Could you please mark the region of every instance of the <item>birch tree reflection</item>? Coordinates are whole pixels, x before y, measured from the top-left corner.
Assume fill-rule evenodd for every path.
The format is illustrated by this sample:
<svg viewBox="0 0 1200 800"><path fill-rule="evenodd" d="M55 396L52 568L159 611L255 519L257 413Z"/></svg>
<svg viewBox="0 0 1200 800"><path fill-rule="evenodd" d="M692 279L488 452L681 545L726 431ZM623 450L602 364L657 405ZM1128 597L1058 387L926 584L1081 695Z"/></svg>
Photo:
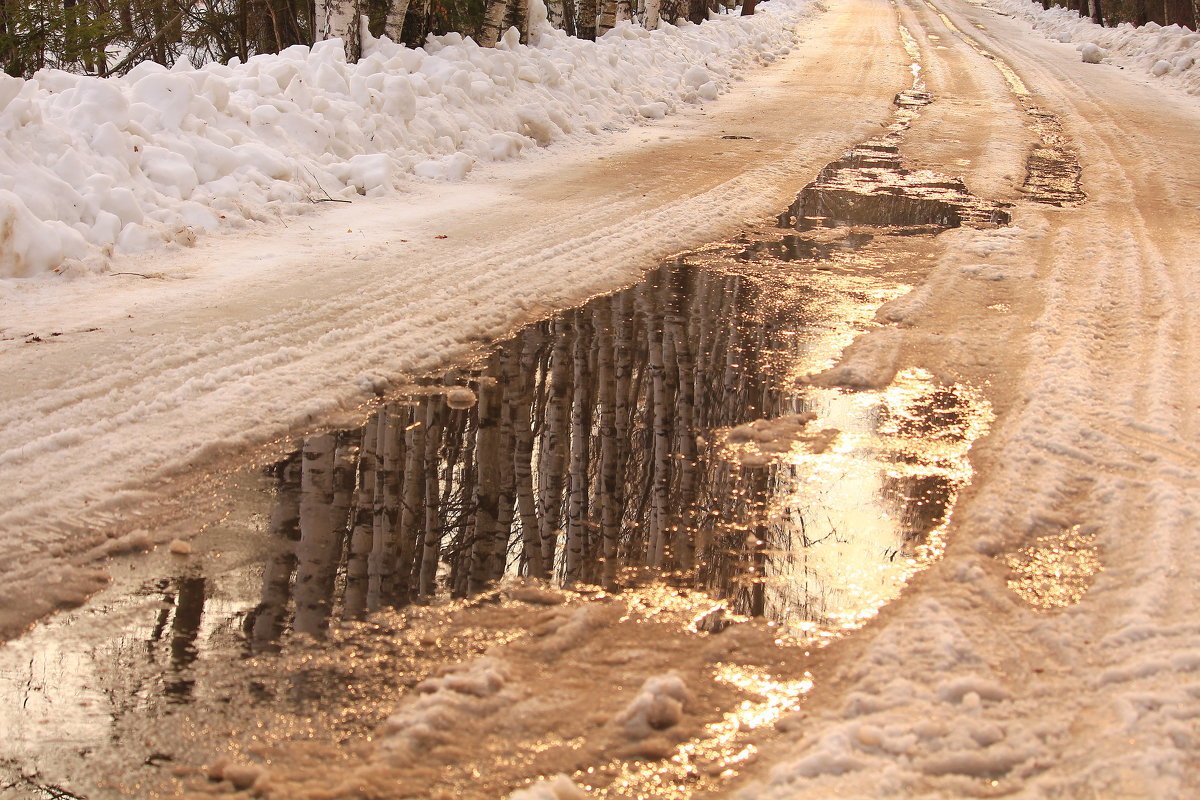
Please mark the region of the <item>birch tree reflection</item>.
<svg viewBox="0 0 1200 800"><path fill-rule="evenodd" d="M681 262L659 269L639 285L536 324L496 348L477 369L423 385L406 398L382 408L361 430L311 436L298 454L276 466L277 498L270 525L280 549L264 574L262 602L248 624L256 643L265 644L280 632L290 614L294 630L320 635L331 617L357 618L377 608L482 592L507 574L613 588L647 570L677 583L718 590L742 613L765 613L768 560L783 547L804 547L804 515L779 519L777 499L800 479L795 464L749 469L718 455L719 431L756 419L806 412L807 396L783 377L806 345L794 332L811 291L801 286L780 297L750 271L694 269ZM477 400L467 408L448 388L467 385ZM935 412L947 414L945 397Z"/></svg>

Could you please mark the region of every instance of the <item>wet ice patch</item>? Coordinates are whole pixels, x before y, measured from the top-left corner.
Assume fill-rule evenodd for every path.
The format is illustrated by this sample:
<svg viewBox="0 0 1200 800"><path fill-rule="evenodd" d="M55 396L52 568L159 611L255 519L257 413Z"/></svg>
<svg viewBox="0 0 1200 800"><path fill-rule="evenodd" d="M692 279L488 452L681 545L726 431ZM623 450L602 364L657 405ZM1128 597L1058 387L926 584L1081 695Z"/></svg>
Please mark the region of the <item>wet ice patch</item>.
<svg viewBox="0 0 1200 800"><path fill-rule="evenodd" d="M885 328L871 331L859 336L843 352L838 364L822 372L806 376L805 381L816 386L839 387L860 390L871 390L884 388L895 378L898 368L901 349L905 335L903 331L895 328Z"/></svg>

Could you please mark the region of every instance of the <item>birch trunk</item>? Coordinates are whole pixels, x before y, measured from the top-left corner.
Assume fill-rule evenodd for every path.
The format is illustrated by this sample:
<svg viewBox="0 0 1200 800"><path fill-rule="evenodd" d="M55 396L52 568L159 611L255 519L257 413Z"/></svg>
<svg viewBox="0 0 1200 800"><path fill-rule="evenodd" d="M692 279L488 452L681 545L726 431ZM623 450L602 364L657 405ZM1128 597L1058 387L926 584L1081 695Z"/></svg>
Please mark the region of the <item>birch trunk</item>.
<svg viewBox="0 0 1200 800"><path fill-rule="evenodd" d="M580 312L574 312L574 334L572 346L573 376L573 394L570 416L569 477L565 577L568 586L580 581L588 549L587 502L589 447L590 432L588 422L590 403L587 382L588 325Z"/></svg>
<svg viewBox="0 0 1200 800"><path fill-rule="evenodd" d="M297 456L290 459L280 467L276 501L269 524L270 537L279 548L266 567L263 578L263 592L255 614L250 635L253 649L264 649L276 642L284 627L284 614L291 596L291 582L296 563L296 544L300 537L300 489L302 470L301 458Z"/></svg>
<svg viewBox="0 0 1200 800"><path fill-rule="evenodd" d="M696 527L695 509L698 455L696 444L696 431L693 412L695 405L694 389L695 369L690 342L687 338L682 315L676 312L667 316L667 328L678 373L676 400L676 416L677 420L675 450L679 471L678 491L676 505L685 512L677 527L673 545L676 561L680 568L690 570L694 565L693 533Z"/></svg>
<svg viewBox="0 0 1200 800"><path fill-rule="evenodd" d="M359 0L315 0L314 9L314 40L319 41L336 38L342 40L346 56L349 61L357 60L361 54L360 17L366 11Z"/></svg>
<svg viewBox="0 0 1200 800"><path fill-rule="evenodd" d="M510 455L514 450L516 420L520 415L528 416L528 407L515 405L514 399L519 398L518 358L506 347L500 354L500 382L501 410L499 436L498 470L499 484L499 506L497 523L499 551L490 580L497 581L503 577L508 565L508 550L514 522L516 489L514 460Z"/></svg>
<svg viewBox="0 0 1200 800"><path fill-rule="evenodd" d="M381 410L376 449L379 456L376 474L376 485L373 494L373 532L371 556L368 562L368 591L367 608L374 611L391 592L391 570L395 562L395 533L399 515L400 473L400 421L396 409Z"/></svg>
<svg viewBox="0 0 1200 800"><path fill-rule="evenodd" d="M409 0L393 0L389 4L385 15L383 32L392 42L401 42L403 38L404 28L409 6Z"/></svg>
<svg viewBox="0 0 1200 800"><path fill-rule="evenodd" d="M303 450L303 469L301 483L300 518L301 536L297 549L298 563L294 592L296 607L294 630L316 636L326 631L331 605L332 589L341 542L336 533L333 513L335 437L329 434L307 437Z"/></svg>
<svg viewBox="0 0 1200 800"><path fill-rule="evenodd" d="M413 407L405 417L408 424L404 433L404 460L403 485L393 586L392 602L396 605L406 604L411 598L418 535L423 528L425 516L423 505L425 482L424 460L425 452L425 418L424 404L427 399L420 405Z"/></svg>
<svg viewBox="0 0 1200 800"><path fill-rule="evenodd" d="M570 396L570 362L567 345L570 326L561 319L554 322L555 334L551 360L545 425L541 438L540 494L542 515L540 528L543 560L547 573L553 575L562 514L563 475L569 441L568 423Z"/></svg>
<svg viewBox="0 0 1200 800"><path fill-rule="evenodd" d="M528 575L541 579L547 578L548 574L543 556L533 479L533 450L534 438L532 417L534 413L533 402L534 395L533 386L538 360L539 343L531 336L525 340L520 360L519 375L520 394L515 403L518 412L514 417L513 469L517 507L519 514L525 564Z"/></svg>
<svg viewBox="0 0 1200 800"><path fill-rule="evenodd" d="M379 414L371 417L363 431L358 464L357 493L354 503L355 508L350 539L346 578L345 614L349 618L361 618L366 610L368 578L368 564L371 551L373 520L373 512L379 420Z"/></svg>
<svg viewBox="0 0 1200 800"><path fill-rule="evenodd" d="M501 400L499 387L493 385L479 386L478 423L476 438L476 458L478 479L475 484L475 515L470 558L470 572L467 590L468 594L474 594L484 590L489 584L497 556L499 532L498 527L500 499L500 430Z"/></svg>
<svg viewBox="0 0 1200 800"><path fill-rule="evenodd" d="M661 322L653 313L653 309L647 302L645 310L648 342L648 371L652 392L652 409L653 453L651 469L652 483L652 504L647 542L647 566L656 567L663 565L666 552L666 531L670 478L670 438L671 426L667 380L664 362L664 335Z"/></svg>
<svg viewBox="0 0 1200 800"><path fill-rule="evenodd" d="M660 14L662 0L645 0L644 21L644 27L648 30L656 30L661 19Z"/></svg>
<svg viewBox="0 0 1200 800"><path fill-rule="evenodd" d="M483 19L480 30L478 44L483 47L495 47L504 29L504 24L511 0L487 0Z"/></svg>
<svg viewBox="0 0 1200 800"><path fill-rule="evenodd" d="M616 383L612 316L614 311L601 305L596 312L596 327L599 331L599 355L597 369L599 416L600 465L599 472L599 499L601 510L601 585L608 589L615 587L618 562L617 558L620 532L620 478L618 470L618 439L616 423Z"/></svg>
<svg viewBox="0 0 1200 800"><path fill-rule="evenodd" d="M426 406L425 467L425 518L418 593L423 599L432 596L436 590L436 573L440 561L442 537L442 521L439 479L440 471L439 446L444 428L445 408L441 397L431 397Z"/></svg>

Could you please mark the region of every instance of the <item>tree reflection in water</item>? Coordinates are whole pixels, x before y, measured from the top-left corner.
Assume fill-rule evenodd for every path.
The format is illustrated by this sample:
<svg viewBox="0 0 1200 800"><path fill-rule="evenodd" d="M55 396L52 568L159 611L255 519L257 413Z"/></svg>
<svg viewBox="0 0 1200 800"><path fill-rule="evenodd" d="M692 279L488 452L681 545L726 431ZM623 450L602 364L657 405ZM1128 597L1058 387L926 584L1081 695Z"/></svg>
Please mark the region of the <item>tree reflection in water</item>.
<svg viewBox="0 0 1200 800"><path fill-rule="evenodd" d="M836 613L827 596L835 589L812 582L804 553L817 542L855 535L841 524L815 521L812 504L796 495L822 456L798 441L789 456L750 466L729 455L722 433L747 421L826 410L833 391L797 387L794 370L813 338L793 335L811 313L812 288L794 280L776 284L747 269L695 269L681 260L651 273L643 283L532 325L494 349L476 368L427 381L382 408L361 429L309 436L300 451L273 467L278 486L270 533L282 546L265 570L261 602L245 624L253 644L266 647L286 628L320 635L331 617L358 618L377 608L478 593L508 574L613 588L647 575L720 593L735 613L816 619ZM979 410L965 393L920 381L871 412L882 471L855 501L898 519L897 541L876 548L878 561L905 561L944 520L945 510L966 476L959 462L982 427Z"/></svg>

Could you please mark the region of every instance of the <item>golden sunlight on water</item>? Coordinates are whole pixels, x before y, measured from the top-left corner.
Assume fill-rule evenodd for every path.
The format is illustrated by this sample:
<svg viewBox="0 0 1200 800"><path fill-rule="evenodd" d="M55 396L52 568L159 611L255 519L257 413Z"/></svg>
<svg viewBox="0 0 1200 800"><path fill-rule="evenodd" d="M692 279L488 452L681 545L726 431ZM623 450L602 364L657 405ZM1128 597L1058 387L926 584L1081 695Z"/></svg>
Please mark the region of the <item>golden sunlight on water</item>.
<svg viewBox="0 0 1200 800"><path fill-rule="evenodd" d="M994 414L979 390L960 385L942 386L928 372L914 369L902 372L885 392L844 394L829 392L819 418L808 425L809 430L837 431L831 444L826 436L798 437L780 457L779 469L795 476L791 484L783 484L766 511L759 542L764 556L759 578L765 585L767 617L780 621L781 641L807 645L825 643L863 625L898 594L913 575L941 556L950 507L971 477L970 446L987 431Z"/></svg>
<svg viewBox="0 0 1200 800"><path fill-rule="evenodd" d="M650 762L618 761L597 770L587 770L575 776L576 783L595 796L627 799L658 798L688 799L701 791L715 789L724 781L735 776L741 767L753 761L757 754L757 747L748 740L751 733L775 724L785 715L799 709L801 698L814 687L811 676L798 680L780 680L764 671L720 662L713 667L715 681L735 687L754 698L744 700L735 710L725 713L719 721L706 725L702 735L679 745L668 759ZM589 776L612 771L617 775L608 785L594 787L588 784Z"/></svg>
<svg viewBox="0 0 1200 800"><path fill-rule="evenodd" d="M1007 584L1010 589L1029 604L1044 610L1069 607L1080 602L1102 567L1094 535L1082 532L1080 526L1074 526L1064 531L1039 537L1034 544L1004 559L1013 573Z"/></svg>

